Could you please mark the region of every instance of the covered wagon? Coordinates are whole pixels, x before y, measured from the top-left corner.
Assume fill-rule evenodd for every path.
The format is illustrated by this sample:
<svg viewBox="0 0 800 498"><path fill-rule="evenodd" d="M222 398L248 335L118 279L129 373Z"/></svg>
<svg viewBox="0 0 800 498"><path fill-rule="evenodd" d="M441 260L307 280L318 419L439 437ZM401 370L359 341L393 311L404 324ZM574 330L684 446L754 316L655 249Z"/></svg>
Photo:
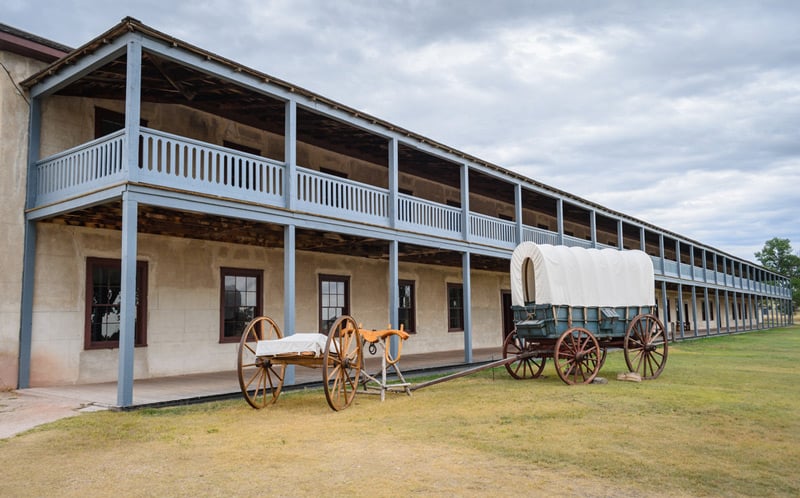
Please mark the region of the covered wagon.
<svg viewBox="0 0 800 498"><path fill-rule="evenodd" d="M520 357L518 361L506 363L506 368L515 379L539 378L548 357L553 359L558 376L567 384L591 383L603 365L608 348L623 348L627 367L647 379L657 378L665 366L668 350L668 341L663 324L657 317L653 266L649 255L637 250L626 251L545 245L526 242L519 245L512 254L510 273L515 330L504 339L503 358Z"/></svg>

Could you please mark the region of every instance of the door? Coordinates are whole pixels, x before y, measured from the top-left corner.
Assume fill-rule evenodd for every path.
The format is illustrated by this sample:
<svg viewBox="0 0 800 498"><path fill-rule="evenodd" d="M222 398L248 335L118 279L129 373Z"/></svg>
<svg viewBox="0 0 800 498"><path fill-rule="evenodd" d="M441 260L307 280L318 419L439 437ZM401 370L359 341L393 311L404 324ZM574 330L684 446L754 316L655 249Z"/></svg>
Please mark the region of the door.
<svg viewBox="0 0 800 498"><path fill-rule="evenodd" d="M515 328L513 317L511 293L510 291L502 290L501 293L502 313L503 339L505 339Z"/></svg>

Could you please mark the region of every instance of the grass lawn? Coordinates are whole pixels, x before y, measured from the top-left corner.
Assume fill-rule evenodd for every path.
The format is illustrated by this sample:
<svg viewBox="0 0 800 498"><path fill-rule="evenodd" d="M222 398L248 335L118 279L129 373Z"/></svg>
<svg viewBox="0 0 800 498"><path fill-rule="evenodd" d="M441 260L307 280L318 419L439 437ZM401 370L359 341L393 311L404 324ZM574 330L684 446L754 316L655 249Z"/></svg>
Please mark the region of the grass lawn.
<svg viewBox="0 0 800 498"><path fill-rule="evenodd" d="M615 496L799 496L800 484L800 326L672 344L665 372L657 380L639 383L615 381L616 374L625 370L622 352L611 352L601 374L609 384L564 386L549 363L541 380L515 381L501 368L425 388L410 397L395 395L381 403L377 397L360 395L347 411L330 412L321 390L284 393L276 405L256 412L241 399L173 408L81 414L0 442L0 496L239 496L257 494L284 496L407 496L550 495Z"/></svg>

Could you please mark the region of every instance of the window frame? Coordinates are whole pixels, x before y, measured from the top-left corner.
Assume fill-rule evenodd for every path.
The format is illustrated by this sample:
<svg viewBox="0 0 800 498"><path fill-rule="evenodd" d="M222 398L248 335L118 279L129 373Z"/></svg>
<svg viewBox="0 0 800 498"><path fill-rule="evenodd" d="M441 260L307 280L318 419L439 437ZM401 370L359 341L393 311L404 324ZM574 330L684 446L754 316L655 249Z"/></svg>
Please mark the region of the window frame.
<svg viewBox="0 0 800 498"><path fill-rule="evenodd" d="M120 270L120 287L121 285L121 259L110 258L86 257L85 287L84 332L84 350L119 349L119 340L111 341L92 341L92 322L91 318L94 301L94 287L93 275L96 268L116 269ZM136 290L137 298L134 334L134 347L147 347L147 315L148 265L147 261L136 260Z"/></svg>
<svg viewBox="0 0 800 498"><path fill-rule="evenodd" d="M410 298L411 304L408 308L402 308L401 303L398 302L398 320L400 320L400 309L408 309L408 326L403 329L410 334L416 334L416 285L414 280L398 280L398 300L399 301L401 296L400 289L401 286L410 286L410 290L411 294ZM399 329L400 323L397 324Z"/></svg>
<svg viewBox="0 0 800 498"><path fill-rule="evenodd" d="M447 283L447 291L446 295L448 312L447 317L448 332L464 332L464 316L463 283ZM456 289L460 290L461 294L460 308L453 308L450 303L451 290L455 290ZM455 328L451 327L451 315L455 309L459 309L459 314L460 328Z"/></svg>
<svg viewBox="0 0 800 498"><path fill-rule="evenodd" d="M226 298L225 278L228 276L235 277L239 276L244 277L252 277L256 278L256 304L253 314L253 318L263 315L263 304L264 300L263 287L263 270L259 269L238 268L228 267L220 267L220 302L219 311L220 315L219 328L219 344L232 343L238 343L241 339L242 333L232 336L225 336L225 322Z"/></svg>
<svg viewBox="0 0 800 498"><path fill-rule="evenodd" d="M346 275L322 274L318 274L318 323L319 333L327 335L329 330L324 328L323 311L323 291L322 289L324 281L331 282L340 282L344 283L344 304L341 315L350 315L350 276ZM331 306L326 307L331 309Z"/></svg>

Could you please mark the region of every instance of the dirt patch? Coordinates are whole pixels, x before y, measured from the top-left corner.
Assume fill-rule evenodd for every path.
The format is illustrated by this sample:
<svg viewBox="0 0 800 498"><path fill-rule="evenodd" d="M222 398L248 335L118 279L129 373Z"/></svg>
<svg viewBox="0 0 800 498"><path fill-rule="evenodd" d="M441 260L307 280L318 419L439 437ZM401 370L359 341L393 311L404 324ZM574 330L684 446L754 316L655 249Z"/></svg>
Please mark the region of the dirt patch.
<svg viewBox="0 0 800 498"><path fill-rule="evenodd" d="M42 424L77 415L84 410L94 410L96 407L87 407L78 401L65 399L27 394L17 391L0 391L0 439L8 438Z"/></svg>

